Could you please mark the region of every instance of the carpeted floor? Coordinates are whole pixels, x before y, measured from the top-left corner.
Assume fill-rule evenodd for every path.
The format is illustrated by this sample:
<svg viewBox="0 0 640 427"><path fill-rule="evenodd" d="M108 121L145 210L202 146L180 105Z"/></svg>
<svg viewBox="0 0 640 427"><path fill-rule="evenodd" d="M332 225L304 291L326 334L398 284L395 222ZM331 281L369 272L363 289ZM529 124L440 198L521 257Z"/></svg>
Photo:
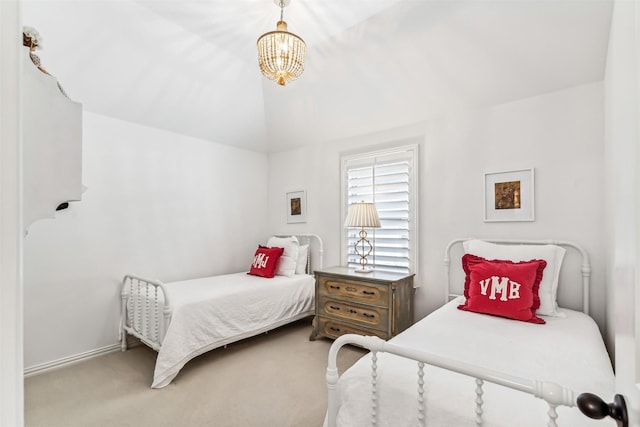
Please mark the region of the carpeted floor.
<svg viewBox="0 0 640 427"><path fill-rule="evenodd" d="M156 353L145 346L139 346L125 352L112 353L67 367L36 375L25 380L25 422L27 427L157 426L178 427L184 426L301 427L321 426L326 408L325 374L328 351L332 341L325 339L309 341L310 319L305 319L262 335L229 345L227 349L216 349L188 362L171 384L162 389L150 389ZM351 365L365 353L364 349L348 346L340 351L339 366L341 372Z"/></svg>

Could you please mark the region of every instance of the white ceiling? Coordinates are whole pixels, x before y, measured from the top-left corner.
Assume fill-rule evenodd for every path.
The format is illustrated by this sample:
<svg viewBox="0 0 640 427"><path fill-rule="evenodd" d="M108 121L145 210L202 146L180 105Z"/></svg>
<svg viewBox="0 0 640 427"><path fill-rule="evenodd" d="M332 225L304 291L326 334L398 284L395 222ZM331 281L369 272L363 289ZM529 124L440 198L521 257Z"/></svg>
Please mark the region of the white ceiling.
<svg viewBox="0 0 640 427"><path fill-rule="evenodd" d="M24 0L23 23L34 27L44 36L44 50L38 52L44 67L58 79L69 95L90 111L238 147L267 152L409 124L457 109L510 101L603 79L612 4L610 0L464 0L293 0L284 13L290 30L306 40L308 47L306 71L300 79L283 88L263 78L258 70L255 43L260 34L274 29L280 12L272 0L136 0Z"/></svg>

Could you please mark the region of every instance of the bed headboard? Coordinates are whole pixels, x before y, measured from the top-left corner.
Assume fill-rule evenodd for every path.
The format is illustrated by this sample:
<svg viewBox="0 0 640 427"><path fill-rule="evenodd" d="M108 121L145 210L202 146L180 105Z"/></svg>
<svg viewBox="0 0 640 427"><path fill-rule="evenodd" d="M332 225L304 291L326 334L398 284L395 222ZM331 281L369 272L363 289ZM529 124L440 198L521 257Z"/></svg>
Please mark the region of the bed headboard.
<svg viewBox="0 0 640 427"><path fill-rule="evenodd" d="M307 265L306 270L308 274L312 274L315 270L323 268L323 259L324 253L323 246L323 242L320 236L316 234L293 234L281 233L275 235L278 237L284 237L295 236L301 245L309 244L309 250L307 256Z"/></svg>
<svg viewBox="0 0 640 427"><path fill-rule="evenodd" d="M567 251L567 255L573 252L580 257L579 269L581 274L582 296L582 300L581 307L568 307L571 308L581 309L585 314L589 314L590 277L591 273L591 268L587 252L580 246L572 242L567 241L545 240L523 240L491 238L460 238L450 241L446 248L444 260L445 272L445 302L459 295L451 292L452 284L452 278L451 265L452 253L463 254L462 243L468 240L477 239L492 243L510 245L555 245L570 249L573 251ZM574 266L567 267L567 258L566 256L561 269L561 274L559 289L559 293L565 282L570 280L563 280L563 276L574 279L578 277L578 268ZM569 274L563 274L567 269ZM570 271L572 268L576 272Z"/></svg>

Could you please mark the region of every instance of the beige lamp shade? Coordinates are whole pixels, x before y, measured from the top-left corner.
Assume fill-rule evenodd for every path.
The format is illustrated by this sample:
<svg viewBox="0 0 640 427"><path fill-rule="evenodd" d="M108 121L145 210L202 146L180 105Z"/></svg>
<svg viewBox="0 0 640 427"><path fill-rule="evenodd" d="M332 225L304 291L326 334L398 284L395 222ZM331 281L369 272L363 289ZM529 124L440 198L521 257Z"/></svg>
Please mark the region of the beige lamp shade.
<svg viewBox="0 0 640 427"><path fill-rule="evenodd" d="M373 203L359 202L361 203L354 203L349 206L347 217L344 224L345 227L356 227L379 228L381 226L377 211Z"/></svg>

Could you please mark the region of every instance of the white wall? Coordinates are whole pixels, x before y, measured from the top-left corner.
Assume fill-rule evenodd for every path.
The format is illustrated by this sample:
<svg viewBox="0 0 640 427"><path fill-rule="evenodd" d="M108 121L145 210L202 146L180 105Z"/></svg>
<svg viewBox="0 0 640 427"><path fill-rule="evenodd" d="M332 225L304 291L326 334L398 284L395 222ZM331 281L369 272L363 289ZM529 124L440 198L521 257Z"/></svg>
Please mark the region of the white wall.
<svg viewBox="0 0 640 427"><path fill-rule="evenodd" d="M69 209L59 212L56 219L39 221L33 224L24 243L24 282L25 368L29 368L117 344L120 307L119 286L123 275L129 273L156 278L165 281L238 271L248 268L256 245L268 235L266 214L261 216L261 208L267 206L267 159L266 155L197 139L85 112L83 143L83 182L88 188L81 202L72 203Z"/></svg>
<svg viewBox="0 0 640 427"><path fill-rule="evenodd" d="M307 224L286 225L284 206L277 204L270 208L270 228L292 230L302 229L320 234L325 242L325 266L339 264L341 226L343 221L340 217L340 153L387 143L420 140L420 276L418 280L421 286L416 295L416 316L420 318L442 304L443 256L447 241L457 237L490 237L573 240L590 252L593 270L592 314L603 330L604 326L603 196L603 83L593 83L497 106L464 111L396 129L321 143L305 148L269 155L269 200L284 200L284 193L292 189L307 189L308 217ZM483 223L483 173L523 168L535 167L535 222ZM575 292L566 290L560 295L570 297Z"/></svg>
<svg viewBox="0 0 640 427"><path fill-rule="evenodd" d="M593 268L592 312L599 325L604 328L603 194L603 88L600 82L487 108L469 110L387 131L326 142L295 150L265 155L166 132L85 112L84 159L84 183L88 188L82 201L59 213L56 219L34 223L25 242L25 364L28 368L113 345L117 340L119 281L128 272L170 280L246 269L255 245L272 232L315 232L325 240L325 266L340 264L340 153L395 142L420 141L420 286L416 299L416 315L422 317L441 304L442 260L445 244L454 237L474 236L571 239L581 244L591 253ZM484 223L482 219L483 172L528 167L536 168L536 221L531 223ZM286 225L285 192L300 189L307 190L308 222Z"/></svg>

